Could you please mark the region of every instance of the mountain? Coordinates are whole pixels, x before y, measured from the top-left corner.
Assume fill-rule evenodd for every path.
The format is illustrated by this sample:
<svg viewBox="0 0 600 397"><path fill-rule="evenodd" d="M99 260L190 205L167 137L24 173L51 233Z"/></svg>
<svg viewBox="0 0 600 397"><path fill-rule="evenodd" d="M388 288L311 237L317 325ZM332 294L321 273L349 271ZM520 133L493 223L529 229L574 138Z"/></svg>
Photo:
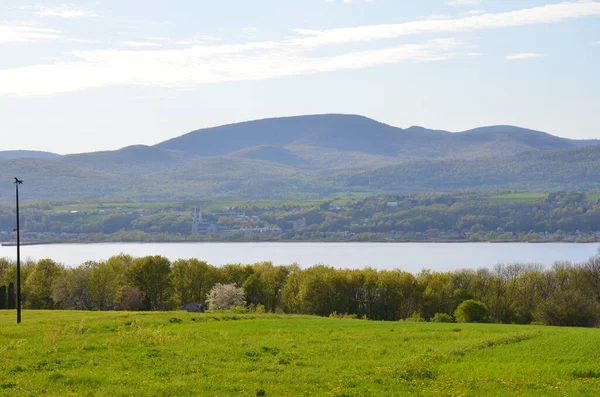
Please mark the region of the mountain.
<svg viewBox="0 0 600 397"><path fill-rule="evenodd" d="M243 149L236 152L231 153L232 156L246 158L256 160L260 160L273 162L291 166L299 166L303 165L304 161L303 159L293 152L282 147L271 145L262 145Z"/></svg>
<svg viewBox="0 0 600 397"><path fill-rule="evenodd" d="M400 161L422 159L503 157L529 151L566 149L581 146L596 145L597 141L578 141L557 137L543 132L512 126L488 126L456 133L440 130L433 130L415 126L405 129L394 127L362 116L335 114L326 114L257 120L197 130L155 145L160 148L183 151L204 157L232 154L253 148L268 147L288 150L288 157L295 153L296 148L317 148L361 153L367 155L390 157Z"/></svg>
<svg viewBox="0 0 600 397"><path fill-rule="evenodd" d="M64 161L86 168L113 173L118 175L137 176L165 170L180 166L197 157L189 152L165 149L140 145L135 145L112 151L105 151L68 155L63 157Z"/></svg>
<svg viewBox="0 0 600 397"><path fill-rule="evenodd" d="M473 129L461 132L453 135L454 158L506 157L529 151L559 150L572 148L576 147L572 140L557 137L543 132L512 126L487 126ZM476 150L476 155L466 154L473 150ZM586 144L581 144L581 146L586 146Z"/></svg>
<svg viewBox="0 0 600 397"><path fill-rule="evenodd" d="M61 155L54 153L41 151L19 150L9 150L7 151L0 151L0 159L7 159L30 158L53 159L61 158Z"/></svg>
<svg viewBox="0 0 600 397"><path fill-rule="evenodd" d="M383 192L444 191L465 189L490 190L509 188L526 190L573 189L600 189L596 171L600 165L600 140L567 140L543 132L512 126L487 126L460 132L433 130L417 126L401 129L358 115L325 114L257 120L197 130L152 146L137 145L115 150L59 156L51 153L19 151L0 152L0 172L6 176L0 200L12 200L11 180L16 175L26 181L22 196L27 200L45 199L119 198L167 200L177 198L308 198L347 192L376 193Z"/></svg>
<svg viewBox="0 0 600 397"><path fill-rule="evenodd" d="M368 153L395 155L394 151L382 143L392 140L403 130L361 116L330 114L265 119L239 123L193 131L182 136L165 141L156 145L157 147L191 152L200 156L207 157L223 155L253 147L268 145L282 147L295 144L339 149L344 150L357 150Z"/></svg>
<svg viewBox="0 0 600 397"><path fill-rule="evenodd" d="M491 158L472 160L445 160L423 161L391 166L344 175L337 175L338 184L350 190L365 191L406 192L476 190L489 191L507 189L530 191L569 189L586 190L600 190L600 151L600 146L587 147L553 151L526 152L509 158Z"/></svg>
<svg viewBox="0 0 600 397"><path fill-rule="evenodd" d="M0 201L14 201L14 193L13 176L17 176L24 181L21 197L25 200L78 199L90 199L110 197L119 197L129 181L121 176L110 173L87 169L58 159L22 158L18 159L6 159L0 160L0 171L5 176L0 182Z"/></svg>
<svg viewBox="0 0 600 397"><path fill-rule="evenodd" d="M133 197L147 199L191 198L204 197L250 197L254 198L272 195L277 191L283 195L288 191L298 190L293 187L301 177L297 177L299 173L295 168L271 162L226 156L216 156L208 158L198 158L185 164L180 167L136 178L131 184L130 191Z"/></svg>

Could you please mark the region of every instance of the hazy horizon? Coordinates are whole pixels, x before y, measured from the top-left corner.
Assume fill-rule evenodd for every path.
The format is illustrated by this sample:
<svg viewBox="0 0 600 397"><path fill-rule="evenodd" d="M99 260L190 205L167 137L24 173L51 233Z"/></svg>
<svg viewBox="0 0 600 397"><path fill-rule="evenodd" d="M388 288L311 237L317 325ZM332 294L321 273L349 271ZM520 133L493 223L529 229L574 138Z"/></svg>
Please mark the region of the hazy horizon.
<svg viewBox="0 0 600 397"><path fill-rule="evenodd" d="M533 0L514 2L471 0L404 2L389 0L351 0L181 1L175 5L159 1L28 1L6 0L0 8L0 48L5 55L0 61L0 107L2 150L40 150L63 154L117 149L136 144L151 145L202 128L265 118L327 113L358 114L403 129L413 125L458 132L488 125L513 125L574 139L600 139L600 78L600 2Z"/></svg>
<svg viewBox="0 0 600 397"><path fill-rule="evenodd" d="M193 130L177 134L159 141L146 144L144 143L134 143L129 145L108 149L102 149L80 152L77 151L65 153L55 152L46 150L26 149L1 149L0 151L39 151L63 155L78 154L100 151L108 151L117 150L132 146L152 146L163 142L170 139L179 137L188 133L203 129L207 129L224 126L232 124L238 124L268 119L276 119L308 116L331 115L361 116L380 122L382 122L364 115L354 114L323 113L321 114L309 114L305 115L281 116L268 117L261 119L256 119L237 121L219 125L211 125ZM494 127L491 125L483 125L479 126L474 126L465 130L457 131L451 131L441 128L435 130L442 130L454 134L464 132L472 129L486 127ZM415 127L429 129L429 127L420 125L409 125L405 127L401 127L391 124L387 125L404 129ZM506 124L498 124L498 126L516 127L533 130L535 129L520 126L514 126ZM569 138L564 136L556 135L557 137L572 139L578 139L576 138Z"/></svg>

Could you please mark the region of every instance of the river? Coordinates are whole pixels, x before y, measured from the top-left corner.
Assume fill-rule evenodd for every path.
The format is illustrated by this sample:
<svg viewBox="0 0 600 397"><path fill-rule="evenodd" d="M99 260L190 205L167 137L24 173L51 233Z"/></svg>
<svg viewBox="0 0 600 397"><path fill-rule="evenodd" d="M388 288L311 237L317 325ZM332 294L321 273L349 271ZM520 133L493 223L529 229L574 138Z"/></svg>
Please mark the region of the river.
<svg viewBox="0 0 600 397"><path fill-rule="evenodd" d="M521 243L314 243L113 243L91 244L58 244L21 246L21 258L41 259L50 258L69 266L76 266L88 260L103 260L120 253L126 253L135 256L162 255L174 260L181 258L197 258L218 266L231 263L252 263L262 261L271 261L277 265L297 263L304 268L320 263L342 268L363 268L369 266L379 269L400 269L415 273L425 268L442 271L466 268L492 267L499 263L519 262L524 263L537 263L547 266L558 260L566 260L576 262L584 261L597 254L600 244L552 243L535 244ZM16 247L0 247L0 257L16 258Z"/></svg>

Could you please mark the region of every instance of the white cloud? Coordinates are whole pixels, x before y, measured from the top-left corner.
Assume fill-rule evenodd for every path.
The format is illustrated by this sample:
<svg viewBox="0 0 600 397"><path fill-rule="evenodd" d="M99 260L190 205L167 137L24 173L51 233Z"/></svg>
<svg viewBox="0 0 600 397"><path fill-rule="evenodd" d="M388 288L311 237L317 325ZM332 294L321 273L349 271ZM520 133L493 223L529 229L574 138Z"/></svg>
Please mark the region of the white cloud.
<svg viewBox="0 0 600 397"><path fill-rule="evenodd" d="M466 12L467 15L476 15L483 14L486 12L483 10L471 10Z"/></svg>
<svg viewBox="0 0 600 397"><path fill-rule="evenodd" d="M545 57L545 54L535 53L512 53L514 54L510 54L505 57L508 60L517 60L532 59L541 58Z"/></svg>
<svg viewBox="0 0 600 397"><path fill-rule="evenodd" d="M344 3L348 4L353 2L353 0L339 0L343 3ZM332 3L336 2L336 0L325 0L326 3ZM366 3L370 3L374 2L374 0L362 0Z"/></svg>
<svg viewBox="0 0 600 397"><path fill-rule="evenodd" d="M122 46L139 47L160 47L163 45L162 44L154 42L144 41L126 41L121 43Z"/></svg>
<svg viewBox="0 0 600 397"><path fill-rule="evenodd" d="M36 10L35 15L42 18L53 18L76 19L95 17L99 16L93 12L80 8L74 5L69 4L65 4L52 7L45 6L40 4L38 4L33 7Z"/></svg>
<svg viewBox="0 0 600 397"><path fill-rule="evenodd" d="M426 20L384 25L373 25L339 29L315 30L296 30L296 35L278 41L248 42L241 44L202 44L192 41L182 48L86 50L68 53L72 61L53 62L48 64L0 70L0 95L47 95L115 85L137 85L189 89L201 84L228 81L261 80L285 76L325 72L346 69L356 69L410 61L421 62L445 60L462 56L477 56L482 54L473 51L473 45L453 39L440 39L394 46L387 44L388 48L366 51L361 51L340 47L335 49L340 55L324 55L327 51L312 52L325 46L368 42L422 34L439 34L558 22L568 19L600 14L600 3L587 1L562 3L510 12L472 16L445 20ZM147 39L141 42L124 42L123 45L154 46L161 44L165 47L170 44ZM507 59L520 59L533 58L533 54L511 54ZM59 34L51 30L37 33L50 36Z"/></svg>
<svg viewBox="0 0 600 397"><path fill-rule="evenodd" d="M463 6L476 5L480 3L482 1L480 0L453 0L451 1L446 1L445 4L453 6Z"/></svg>
<svg viewBox="0 0 600 397"><path fill-rule="evenodd" d="M452 17L454 16L443 14L434 14L426 17L423 17L423 19L430 20L446 20L454 18Z"/></svg>
<svg viewBox="0 0 600 397"><path fill-rule="evenodd" d="M382 39L388 39L412 35L429 33L462 32L540 24L553 23L575 18L594 15L600 15L600 2L583 1L581 2L567 2L508 12L486 14L446 20L431 20L415 21L396 24L376 25L370 25L351 28L345 28L321 30L313 30L297 29L297 33L307 36L304 40L307 45L318 45L363 42Z"/></svg>
<svg viewBox="0 0 600 397"><path fill-rule="evenodd" d="M61 38L60 32L52 29L48 29L27 25L0 21L0 43L14 43L37 42L53 40Z"/></svg>
<svg viewBox="0 0 600 397"><path fill-rule="evenodd" d="M45 65L23 67L0 71L0 95L47 95L115 85L132 85L183 88L199 84L230 81L261 80L284 76L325 72L343 69L356 69L408 61L423 62L445 60L462 55L461 50L472 47L453 39L438 39L419 44L409 44L378 50L350 52L342 55L325 57L310 57L294 51L267 51L255 53L256 45L205 47L201 46L178 50L140 51L126 50L100 50L75 52L71 54L79 60L72 62L61 62ZM276 48L265 42L263 49Z"/></svg>
<svg viewBox="0 0 600 397"><path fill-rule="evenodd" d="M212 36L200 36L196 37L183 39L179 39L174 41L175 44L184 45L194 45L205 44L208 42L212 42L221 41L222 39L218 37Z"/></svg>

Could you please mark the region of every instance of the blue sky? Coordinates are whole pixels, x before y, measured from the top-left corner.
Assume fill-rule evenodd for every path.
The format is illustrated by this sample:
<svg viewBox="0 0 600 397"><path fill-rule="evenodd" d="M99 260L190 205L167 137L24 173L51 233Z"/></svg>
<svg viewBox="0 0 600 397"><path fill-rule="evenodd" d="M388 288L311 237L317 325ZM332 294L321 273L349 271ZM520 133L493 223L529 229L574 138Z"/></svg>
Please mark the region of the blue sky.
<svg viewBox="0 0 600 397"><path fill-rule="evenodd" d="M267 117L322 113L358 113L403 128L413 125L456 131L492 124L518 125L572 138L600 138L600 1L486 0L171 0L83 1L79 2L4 0L0 6L0 110L2 150L27 149L67 153L115 149L133 144L153 144L198 128Z"/></svg>

